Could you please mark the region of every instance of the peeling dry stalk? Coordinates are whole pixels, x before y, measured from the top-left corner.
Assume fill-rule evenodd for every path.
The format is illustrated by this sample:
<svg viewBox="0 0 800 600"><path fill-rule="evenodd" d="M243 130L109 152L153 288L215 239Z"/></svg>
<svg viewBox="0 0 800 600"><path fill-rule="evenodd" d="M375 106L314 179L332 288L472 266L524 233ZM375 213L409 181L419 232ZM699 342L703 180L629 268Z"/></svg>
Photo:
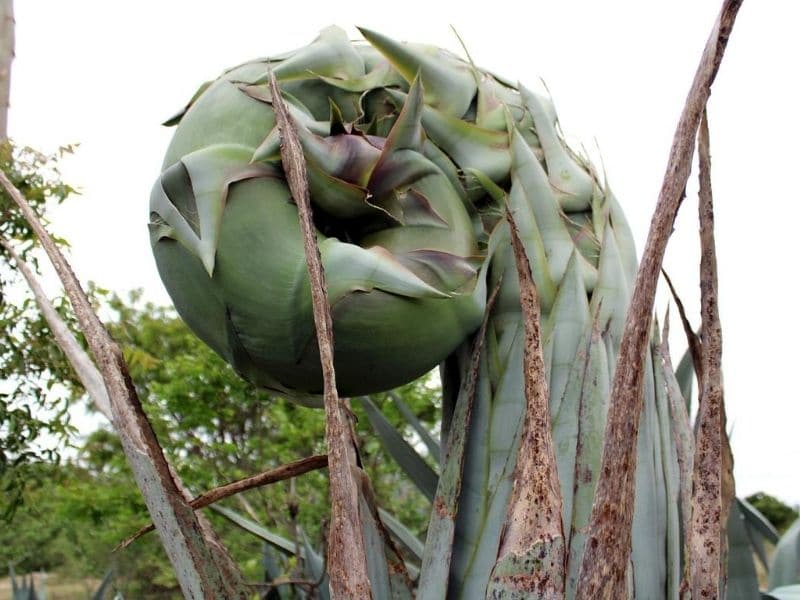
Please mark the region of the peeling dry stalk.
<svg viewBox="0 0 800 600"><path fill-rule="evenodd" d="M587 533L587 543L581 566L577 594L580 599L612 599L626 597L626 579L631 547L637 436L642 406L643 363L645 355L658 276L673 223L682 200L691 165L696 133L740 5L742 0L726 0L704 51L677 128L666 172L653 218L641 264L638 271L624 329L617 366L613 380L600 475Z"/></svg>
<svg viewBox="0 0 800 600"><path fill-rule="evenodd" d="M324 383L324 398L332 507L330 534L328 545L328 570L333 600L371 598L363 535L359 514L358 489L351 470L352 441L346 412L342 409L337 392L333 359L333 329L324 276L312 218L305 159L298 137L280 93L274 74L270 73L273 106L281 136L281 159L292 196L297 205L311 286L312 303Z"/></svg>
<svg viewBox="0 0 800 600"><path fill-rule="evenodd" d="M698 421L695 448L692 499L692 519L689 543L691 572L692 598L721 598L720 587L723 521L722 486L723 422L721 364L722 342L717 297L717 269L713 228L713 202L711 189L708 122L704 112L699 134L700 204L701 271L702 351L702 378L700 388Z"/></svg>
<svg viewBox="0 0 800 600"><path fill-rule="evenodd" d="M502 597L550 598L554 599L563 598L565 581L565 546L562 518L562 500L551 430L548 386L542 350L540 325L541 315L538 296L531 273L529 261L510 210L505 207L520 284L520 300L524 323L525 339L523 361L526 408L514 477L514 485L504 526L497 560L490 581L487 596L498 594Z"/></svg>
<svg viewBox="0 0 800 600"><path fill-rule="evenodd" d="M204 536L201 525L176 483L151 426L144 413L121 351L99 320L70 266L23 195L0 170L0 184L16 204L38 237L64 286L98 368L102 374L111 407L112 421L118 430L124 451L170 560L175 570L184 596L191 599L246 598L248 593L232 563L216 562L214 555L217 550Z"/></svg>

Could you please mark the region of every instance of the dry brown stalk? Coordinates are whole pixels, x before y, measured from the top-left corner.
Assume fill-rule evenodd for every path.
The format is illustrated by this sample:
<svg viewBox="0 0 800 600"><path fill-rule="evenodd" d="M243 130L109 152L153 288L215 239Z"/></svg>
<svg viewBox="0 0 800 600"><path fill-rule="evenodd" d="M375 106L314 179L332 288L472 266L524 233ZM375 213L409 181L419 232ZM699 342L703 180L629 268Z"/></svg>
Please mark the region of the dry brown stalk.
<svg viewBox="0 0 800 600"><path fill-rule="evenodd" d="M20 210L36 234L63 284L95 362L102 375L110 403L113 422L120 436L122 446L149 511L153 518L167 554L175 570L184 596L191 599L246 598L248 593L242 582L242 577L232 562L214 560L219 550L206 538L201 524L176 483L153 430L143 411L120 348L111 338L97 316L72 269L28 202L1 170L0 184Z"/></svg>
<svg viewBox="0 0 800 600"><path fill-rule="evenodd" d="M551 430L548 386L541 341L540 321L541 314L538 296L527 256L511 211L506 206L506 214L520 285L520 302L522 311L525 340L523 354L524 392L526 407L514 475L514 482L506 518L503 527L497 560L490 579L488 597L494 589L510 597L551 598L563 598L565 582L565 545L562 518L562 500Z"/></svg>
<svg viewBox="0 0 800 600"><path fill-rule="evenodd" d="M303 237L310 280L314 319L322 369L324 390L323 394L326 418L326 440L328 448L331 502L331 522L327 556L331 593L333 600L371 598L363 534L359 512L357 483L351 471L353 448L347 412L342 409L336 386L333 356L333 328L324 275L312 217L305 159L295 128L281 95L274 74L270 73L272 103L281 137L281 160L289 187L297 207Z"/></svg>
<svg viewBox="0 0 800 600"><path fill-rule="evenodd" d="M581 566L577 590L578 599L613 599L627 597L626 581L631 545L637 436L642 406L643 363L649 337L656 286L666 247L687 184L695 143L695 136L739 8L743 0L725 0L706 46L678 124L640 267L638 271L623 333L618 361L613 381L605 437L605 443L596 494L587 531L587 543Z"/></svg>

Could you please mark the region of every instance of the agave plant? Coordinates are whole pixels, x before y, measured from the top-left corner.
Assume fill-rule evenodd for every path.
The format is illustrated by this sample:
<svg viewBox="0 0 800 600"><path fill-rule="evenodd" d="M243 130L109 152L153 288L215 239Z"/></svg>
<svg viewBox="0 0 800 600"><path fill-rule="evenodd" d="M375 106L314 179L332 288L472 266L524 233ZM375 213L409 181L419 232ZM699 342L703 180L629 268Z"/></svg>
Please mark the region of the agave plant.
<svg viewBox="0 0 800 600"><path fill-rule="evenodd" d="M505 597L514 592L514 575L523 566L502 551L503 530L512 493L526 407L523 368L525 331L509 214L528 258L540 305L541 343L561 501L562 537L531 560L540 561L557 546L565 596L574 598L600 469L610 390L637 265L633 238L619 203L587 158L566 145L551 100L436 47L397 42L362 28L365 43L352 43L341 29L330 27L304 49L236 66L200 88L185 109L168 123L177 126L151 197L149 231L158 269L180 315L195 332L249 381L309 404L318 404L323 382L297 210L285 180L270 77L276 78L302 146L334 326L336 382L345 397L386 390L417 378L440 363L443 384L442 465L416 593L421 598ZM644 365L644 407L639 424L631 559L627 570L628 594L640 598L678 597L681 574L680 476L675 439L683 434L670 411L670 394L680 394L654 325ZM411 586L389 577L385 566L369 568L375 597L383 597L377 579L384 578L385 593L408 598ZM483 313L478 362L470 360Z"/></svg>

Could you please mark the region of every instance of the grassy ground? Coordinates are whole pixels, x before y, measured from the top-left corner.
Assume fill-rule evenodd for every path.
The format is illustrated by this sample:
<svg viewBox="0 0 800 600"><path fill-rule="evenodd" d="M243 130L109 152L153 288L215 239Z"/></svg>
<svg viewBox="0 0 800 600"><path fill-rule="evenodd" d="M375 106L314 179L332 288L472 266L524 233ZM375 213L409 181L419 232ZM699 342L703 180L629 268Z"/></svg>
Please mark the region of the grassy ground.
<svg viewBox="0 0 800 600"><path fill-rule="evenodd" d="M34 584L37 591L41 590L45 584L47 592L47 600L86 600L91 597L91 593L98 588L100 581L95 579L71 580L61 578L57 575L42 573L35 573L34 578ZM10 578L0 578L0 600L11 600L11 585ZM18 583L22 581L22 576L17 576Z"/></svg>

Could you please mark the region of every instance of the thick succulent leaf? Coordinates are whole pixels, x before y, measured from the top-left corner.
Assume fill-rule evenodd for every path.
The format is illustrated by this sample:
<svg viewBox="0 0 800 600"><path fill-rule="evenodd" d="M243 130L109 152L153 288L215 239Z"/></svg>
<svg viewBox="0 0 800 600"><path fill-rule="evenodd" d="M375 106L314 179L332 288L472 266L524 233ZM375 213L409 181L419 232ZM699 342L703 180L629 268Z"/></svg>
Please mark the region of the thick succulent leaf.
<svg viewBox="0 0 800 600"><path fill-rule="evenodd" d="M681 395L686 405L687 412L691 415L691 405L693 384L695 376L693 360L690 347L686 349L680 360L677 368L675 374L679 387Z"/></svg>
<svg viewBox="0 0 800 600"><path fill-rule="evenodd" d="M384 598L394 600L412 600L411 582L401 559L396 553L386 537L373 502L367 499L372 496L362 489L359 495L359 516L362 524L370 585L373 598Z"/></svg>
<svg viewBox="0 0 800 600"><path fill-rule="evenodd" d="M395 392L389 392L389 396L402 415L413 428L427 448L429 453L434 460L439 463L441 459L441 448L439 444L406 403L404 402L399 394Z"/></svg>
<svg viewBox="0 0 800 600"><path fill-rule="evenodd" d="M218 145L191 153L181 159L182 168L176 165L167 170L161 181L156 183L151 200L150 211L159 215L162 220L173 229L173 237L200 258L209 276L213 275L221 223L230 184L250 178L274 176L276 171L266 165L250 164L251 148L235 145ZM192 185L190 189L180 189L180 183ZM175 197L174 202L168 195L170 189ZM181 169L185 169L186 178Z"/></svg>
<svg viewBox="0 0 800 600"><path fill-rule="evenodd" d="M245 531L268 543L288 556L293 556L297 554L297 545L283 537L270 531L257 523L233 510L218 504L213 504L208 507L221 515ZM305 559L305 554L301 548L300 556Z"/></svg>
<svg viewBox="0 0 800 600"><path fill-rule="evenodd" d="M798 585L781 586L771 590L767 593L762 593L761 598L764 600L800 600L800 584Z"/></svg>
<svg viewBox="0 0 800 600"><path fill-rule="evenodd" d="M92 596L92 600L104 600L107 592L110 591L115 574L114 570L110 568L106 573L101 581L99 586Z"/></svg>
<svg viewBox="0 0 800 600"><path fill-rule="evenodd" d="M312 203L330 215L338 218L351 219L377 214L378 209L367 201L370 192L365 188L348 182L329 174L312 162L307 162L309 186Z"/></svg>
<svg viewBox="0 0 800 600"><path fill-rule="evenodd" d="M330 600L330 590L329 579L325 569L325 562L322 556L314 550L306 534L301 529L301 535L303 539L303 571L307 579L317 582L320 582L319 586L315 589L316 595L317 600Z"/></svg>
<svg viewBox="0 0 800 600"><path fill-rule="evenodd" d="M162 125L168 127L176 126L181 120L183 116L188 110L197 100L211 85L214 81L205 81L197 90L184 108L174 115L163 122Z"/></svg>
<svg viewBox="0 0 800 600"><path fill-rule="evenodd" d="M604 195L608 208L611 223L615 233L615 237L619 251L624 270L626 274L629 287L632 287L634 281L638 270L638 262L636 253L634 237L627 220L616 198L606 183Z"/></svg>
<svg viewBox="0 0 800 600"><path fill-rule="evenodd" d="M516 130L511 133L512 165L512 184L509 200L524 243L526 239L526 230L530 231L533 224L538 228L550 267L550 274L554 282L559 283L563 277L569 260L575 246L564 222L558 202L547 179L547 175L530 148ZM594 287L591 282L593 269L579 253L578 258L587 288ZM517 217L517 212L522 208L514 201L516 189L520 192L530 216ZM536 249L528 247L526 243L526 253L535 261ZM543 296L542 307L544 312L548 312L548 307ZM538 289L542 285L536 278L536 273L534 269L534 276Z"/></svg>
<svg viewBox="0 0 800 600"><path fill-rule="evenodd" d="M800 583L800 518L780 537L771 565L768 589Z"/></svg>
<svg viewBox="0 0 800 600"><path fill-rule="evenodd" d="M388 61L383 61L367 71L363 77L349 78L319 77L324 81L330 85L349 92L366 92L378 88L406 85L406 81L391 65Z"/></svg>
<svg viewBox="0 0 800 600"><path fill-rule="evenodd" d="M281 576L284 572L279 562L277 553L271 545L265 542L262 549L262 557L261 564L264 574L264 582L273 582ZM260 600L289 600L289 596L290 592L289 585L282 585L270 588L266 595Z"/></svg>
<svg viewBox="0 0 800 600"><path fill-rule="evenodd" d="M513 461L519 441L519 432L524 409L524 400L519 392L523 387L522 374L523 334L520 316L514 315L503 328L495 324L496 343L491 341L491 334L487 340L487 356L481 367L473 410L472 423L487 425L471 427L468 434L462 489L456 527L456 535L451 577L460 584L460 597L469 598L484 597L489 576L497 557L500 533L512 487ZM498 365L499 380L489 381L487 370L491 363ZM501 297L497 303L500 310Z"/></svg>
<svg viewBox="0 0 800 600"><path fill-rule="evenodd" d="M461 499L465 465L474 407L478 396L487 392L483 388L486 382L487 330L500 287L496 286L487 300L485 312L480 328L472 340L461 345L442 365L443 401L442 437L443 441L443 464L427 534L418 588L422 598L432 599L445 597L448 590L453 555L459 544L454 542ZM480 280L485 286L486 263Z"/></svg>
<svg viewBox="0 0 800 600"><path fill-rule="evenodd" d="M757 577L753 560L752 549L746 532L744 519L735 498L732 502L727 524L728 540L728 570L727 593L726 597L730 600L759 600L760 596Z"/></svg>
<svg viewBox="0 0 800 600"><path fill-rule="evenodd" d="M494 181L501 181L507 178L511 164L507 131L496 131L483 128L424 105L421 112L421 120L428 137L451 158L462 169L475 169L486 174ZM404 94L400 91L386 90L398 104L404 101Z"/></svg>
<svg viewBox="0 0 800 600"><path fill-rule="evenodd" d="M346 33L340 27L332 26L323 30L314 42L298 50L288 58L275 65L274 70L276 78L280 81L284 81L292 79L306 79L311 77L322 76L341 79L351 79L365 76L365 67L363 59L350 42Z"/></svg>
<svg viewBox="0 0 800 600"><path fill-rule="evenodd" d="M568 378L576 358L581 341L585 339L585 333L590 322L589 304L579 269L578 254L573 252L552 309L544 325L543 337L545 346L548 350L546 354L550 392L550 412L554 421L565 393Z"/></svg>
<svg viewBox="0 0 800 600"><path fill-rule="evenodd" d="M424 549L424 544L401 522L395 517L383 509L378 508L378 511L382 522L395 538L398 541L418 560L422 560Z"/></svg>
<svg viewBox="0 0 800 600"><path fill-rule="evenodd" d="M438 169L421 152L423 147L424 135L421 121L422 103L422 86L418 77L412 84L401 112L387 138L380 155L369 178L368 188L379 199L390 191L411 184L427 175L437 173Z"/></svg>
<svg viewBox="0 0 800 600"><path fill-rule="evenodd" d="M585 545L585 528L590 516L602 453L608 400L609 382L608 358L601 337L601 332L595 321L583 339L584 346L578 350L561 405L554 424L554 437L557 453L559 474L564 502L564 521L565 539L569 540L565 591L567 598L574 598L579 569Z"/></svg>
<svg viewBox="0 0 800 600"><path fill-rule="evenodd" d="M678 597L682 575L681 568L682 543L681 532L682 523L680 510L681 478L674 430L669 393L670 374L666 371L672 367L663 362L660 355L661 346L655 338L651 345L653 364L656 415L660 448L660 456L656 455L656 465L660 462L664 488L663 497L665 502L663 506L665 521L666 549L665 559L666 569L666 594L668 598Z"/></svg>
<svg viewBox="0 0 800 600"><path fill-rule="evenodd" d="M358 28L367 41L387 58L401 75L410 83L419 75L425 87L425 101L445 113L459 117L466 113L476 92L476 85L472 72L466 64L458 62L439 49L397 42L376 32L363 28Z"/></svg>
<svg viewBox="0 0 800 600"><path fill-rule="evenodd" d="M250 97L242 92L240 88L241 84L222 77L216 81L201 95L182 118L179 127L176 129L164 159L162 169L169 167L189 153L218 144L233 144L256 148L275 126L275 119L271 106ZM253 69L249 67L242 70Z"/></svg>
<svg viewBox="0 0 800 600"><path fill-rule="evenodd" d="M630 293L616 240L616 236L608 221L603 236L603 241L599 263L597 283L591 298L590 309L593 314L598 314L603 328L607 328L611 334L611 339L617 347L622 337L622 331L630 297Z"/></svg>
<svg viewBox="0 0 800 600"><path fill-rule="evenodd" d="M741 498L736 499L740 511L744 519L747 533L754 550L765 568L769 572L769 563L765 549L764 542L767 541L774 545L778 543L780 536L772 524L767 520L765 516L746 500Z"/></svg>
<svg viewBox="0 0 800 600"><path fill-rule="evenodd" d="M359 502L359 513L364 539L365 552L367 559L367 567L371 592L374 598L392 598L392 591L389 569L384 550L384 544L376 523L372 518L370 509L362 495Z"/></svg>
<svg viewBox="0 0 800 600"><path fill-rule="evenodd" d="M525 103L533 118L535 129L541 145L547 167L549 181L556 192L556 196L563 210L570 212L584 211L590 207L593 193L593 182L591 176L575 160L560 138L556 129L555 122L551 120L542 98L520 85L520 92Z"/></svg>
<svg viewBox="0 0 800 600"><path fill-rule="evenodd" d="M402 435L386 418L370 399L365 396L360 399L372 427L379 437L384 448L412 481L431 502L435 496L438 477L434 471L408 442L404 439Z"/></svg>

